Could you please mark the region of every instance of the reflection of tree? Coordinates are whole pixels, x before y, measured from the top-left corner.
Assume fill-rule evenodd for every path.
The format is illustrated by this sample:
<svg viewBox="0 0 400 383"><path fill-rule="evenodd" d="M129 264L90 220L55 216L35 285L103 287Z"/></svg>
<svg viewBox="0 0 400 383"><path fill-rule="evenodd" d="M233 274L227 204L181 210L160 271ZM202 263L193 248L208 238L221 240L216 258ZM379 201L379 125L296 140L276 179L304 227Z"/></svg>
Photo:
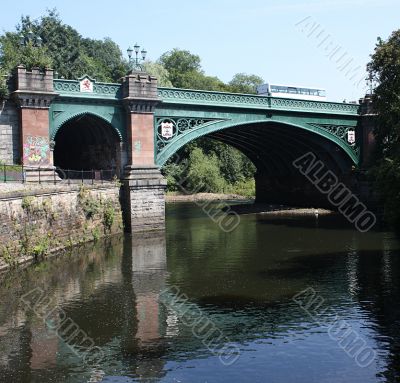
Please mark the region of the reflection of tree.
<svg viewBox="0 0 400 383"><path fill-rule="evenodd" d="M308 220L289 220L272 221L268 218L257 217L253 215L240 217L241 221L238 228L232 232L226 233L197 207L192 217L187 217L188 205L169 205L170 217L167 227L167 233L169 257L170 283L180 285L188 295L194 299L226 300L230 297L239 301L275 301L288 299L306 287L316 271L322 275L333 272L331 268L340 264L342 258L324 258L325 254L341 253L352 242L353 230L344 230L340 232L341 237L339 241L334 230L328 228L325 232L316 226L314 217ZM332 262L328 269L326 262Z"/></svg>
<svg viewBox="0 0 400 383"><path fill-rule="evenodd" d="M391 243L384 239L380 245L380 251L362 252L358 254L357 273L357 288L355 296L359 301L360 306L368 312L372 320L377 325L373 327L378 334L376 341L379 347L387 352L387 363L383 375L387 380L387 382L395 382L400 381L400 306L399 302L400 290L400 254L398 250L393 250L399 247L395 240Z"/></svg>

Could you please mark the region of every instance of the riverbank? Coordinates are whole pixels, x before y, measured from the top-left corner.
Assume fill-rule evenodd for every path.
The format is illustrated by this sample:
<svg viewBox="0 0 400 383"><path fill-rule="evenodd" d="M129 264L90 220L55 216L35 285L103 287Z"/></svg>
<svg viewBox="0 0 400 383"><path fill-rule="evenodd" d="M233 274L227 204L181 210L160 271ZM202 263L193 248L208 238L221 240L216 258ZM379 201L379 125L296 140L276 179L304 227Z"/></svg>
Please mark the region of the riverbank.
<svg viewBox="0 0 400 383"><path fill-rule="evenodd" d="M329 210L328 209L309 207L311 208L297 207L290 207L282 205L261 204L252 204L245 204L233 205L228 208L231 213L232 211L238 214L260 214L272 216L323 216L337 214L335 211Z"/></svg>
<svg viewBox="0 0 400 383"><path fill-rule="evenodd" d="M255 203L253 198L235 194L211 193L199 193L195 194L189 194L185 195L179 194L166 194L166 202L170 203L174 203L210 201L240 201L240 204L235 204L225 208L225 210L229 208L229 212L234 212L241 215L246 214L263 214L273 216L323 216L336 214L336 212L328 209L309 207L310 208L298 207L290 207L282 205L276 205L261 203Z"/></svg>
<svg viewBox="0 0 400 383"><path fill-rule="evenodd" d="M213 193L205 193L187 194L183 194L167 193L165 198L167 203L184 202L189 202L212 201L225 201L236 200L247 201L245 200L251 201L254 199L244 196L235 194Z"/></svg>

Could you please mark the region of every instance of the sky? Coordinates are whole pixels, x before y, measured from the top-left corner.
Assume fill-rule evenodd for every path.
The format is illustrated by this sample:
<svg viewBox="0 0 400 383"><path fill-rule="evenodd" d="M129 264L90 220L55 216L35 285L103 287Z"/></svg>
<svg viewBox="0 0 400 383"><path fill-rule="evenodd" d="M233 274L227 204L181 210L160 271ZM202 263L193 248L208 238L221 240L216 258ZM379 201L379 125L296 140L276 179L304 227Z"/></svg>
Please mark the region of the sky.
<svg viewBox="0 0 400 383"><path fill-rule="evenodd" d="M366 76L365 68L375 47L378 36L386 40L393 31L400 28L400 0L394 0L246 0L140 0L115 0L111 1L97 0L20 0L4 2L1 7L0 20L1 32L14 30L22 14L38 18L49 9L57 8L63 22L75 28L82 36L99 39L109 37L117 43L125 54L128 47L137 43L147 49L149 60L156 61L161 54L175 48L184 49L200 56L202 67L207 75L216 76L228 83L236 73L256 74L271 84L293 85L326 89L328 101L354 101L363 96L368 88L364 80Z"/></svg>

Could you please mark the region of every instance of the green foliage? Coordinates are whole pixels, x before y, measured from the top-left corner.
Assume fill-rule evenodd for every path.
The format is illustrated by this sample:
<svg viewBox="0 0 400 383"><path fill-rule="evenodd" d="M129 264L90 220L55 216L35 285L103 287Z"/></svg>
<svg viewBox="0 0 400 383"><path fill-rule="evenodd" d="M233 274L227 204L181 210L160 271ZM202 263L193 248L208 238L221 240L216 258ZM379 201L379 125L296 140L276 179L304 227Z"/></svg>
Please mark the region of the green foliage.
<svg viewBox="0 0 400 383"><path fill-rule="evenodd" d="M158 63L162 65L169 73L169 78L174 87L178 87L183 88L187 87L191 76L197 73L201 73L200 57L197 55L195 55L186 50L180 50L176 48L171 51L166 52L159 58Z"/></svg>
<svg viewBox="0 0 400 383"><path fill-rule="evenodd" d="M10 247L6 245L7 246L2 246L0 250L0 259L1 259L10 266L13 267L17 265L17 260L14 254L13 256L13 252L14 253Z"/></svg>
<svg viewBox="0 0 400 383"><path fill-rule="evenodd" d="M160 63L157 62L145 61L143 65L145 71L150 74L156 77L157 78L158 86L167 87L172 87L172 84L169 78L169 73L167 69Z"/></svg>
<svg viewBox="0 0 400 383"><path fill-rule="evenodd" d="M97 227L93 229L92 232L93 239L96 243L99 240L100 236L100 231L98 227Z"/></svg>
<svg viewBox="0 0 400 383"><path fill-rule="evenodd" d="M229 83L229 91L238 93L256 94L256 87L264 83L264 80L260 77L256 75L250 75L243 73L236 73L232 79Z"/></svg>
<svg viewBox="0 0 400 383"><path fill-rule="evenodd" d="M254 178L250 178L252 179L247 179L239 181L229 187L228 190L229 193L235 194L248 197L249 198L251 198L255 196L255 182Z"/></svg>
<svg viewBox="0 0 400 383"><path fill-rule="evenodd" d="M28 24L18 32L6 32L4 35L0 36L0 43L2 48L0 54L0 66L5 73L10 73L17 65L24 65L29 71L33 68L38 68L42 70L53 66L53 61L47 47L43 46L39 47L34 46L32 42L28 42L26 45L20 46L20 33L27 33L29 24ZM27 23L29 19L21 19Z"/></svg>
<svg viewBox="0 0 400 383"><path fill-rule="evenodd" d="M78 202L84 213L87 219L94 218L92 217L99 213L101 206L100 202L95 198L91 195L90 191L84 187L84 185L83 184L80 188L78 195Z"/></svg>
<svg viewBox="0 0 400 383"><path fill-rule="evenodd" d="M167 191L177 191L181 190L181 182L185 179L187 175L186 171L187 167L187 160L181 161L183 162L177 163L173 162L173 160L169 160L162 168L162 172L167 180Z"/></svg>
<svg viewBox="0 0 400 383"><path fill-rule="evenodd" d="M35 258L47 255L49 251L50 245L50 238L51 234L50 233L46 236L43 236L39 238L35 245L32 248L31 252L32 254Z"/></svg>
<svg viewBox="0 0 400 383"><path fill-rule="evenodd" d="M104 226L106 230L111 231L115 218L115 209L113 204L111 200L107 200L104 205L103 210L103 220Z"/></svg>
<svg viewBox="0 0 400 383"><path fill-rule="evenodd" d="M27 212L32 212L34 209L34 203L35 197L31 196L24 196L21 203L22 210L23 209Z"/></svg>
<svg viewBox="0 0 400 383"><path fill-rule="evenodd" d="M200 191L209 192L224 192L226 185L225 181L222 177L218 164L218 159L215 155L207 156L204 153L201 148L196 148L190 153L189 160L188 177L187 188L189 192L196 192Z"/></svg>
<svg viewBox="0 0 400 383"><path fill-rule="evenodd" d="M382 198L384 203L385 220L397 228L400 228L400 79L399 75L400 71L400 29L393 32L386 42L379 38L370 62L368 66L369 75L376 85L374 90L373 99L374 110L377 114L375 133L376 142L375 161L375 165L370 173L375 187Z"/></svg>
<svg viewBox="0 0 400 383"><path fill-rule="evenodd" d="M375 88L373 98L374 108L378 114L377 121L377 127L375 131L377 146L377 155L381 157L387 156L400 157L400 79L399 75L400 71L400 30L394 31L386 42L379 38L371 60L368 66L369 75L377 85Z"/></svg>
<svg viewBox="0 0 400 383"><path fill-rule="evenodd" d="M42 68L53 67L61 77L70 78L76 78L88 73L98 81L116 81L126 73L128 69L127 61L123 59L121 49L109 38L99 40L84 38L72 27L63 23L55 10L50 10L46 15L37 20L32 20L28 17L22 17L20 23L17 27L15 32L7 32L0 37L0 43L2 47L0 55L0 67L9 72L19 64L23 64L29 69L36 67ZM19 42L21 34L26 36L29 30L42 39L42 47L34 47L32 43L21 47Z"/></svg>

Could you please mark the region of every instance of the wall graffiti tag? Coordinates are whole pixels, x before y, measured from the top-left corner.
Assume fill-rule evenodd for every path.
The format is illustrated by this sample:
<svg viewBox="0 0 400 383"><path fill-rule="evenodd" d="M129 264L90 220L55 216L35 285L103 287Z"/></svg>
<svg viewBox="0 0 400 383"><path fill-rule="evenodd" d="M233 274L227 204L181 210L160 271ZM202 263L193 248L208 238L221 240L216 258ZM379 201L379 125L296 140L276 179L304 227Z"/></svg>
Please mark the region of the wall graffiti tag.
<svg viewBox="0 0 400 383"><path fill-rule="evenodd" d="M49 144L49 140L47 137L35 136L27 136L25 142L23 146L23 160L25 164L27 163L31 165L41 165L48 164L49 152L50 149Z"/></svg>

